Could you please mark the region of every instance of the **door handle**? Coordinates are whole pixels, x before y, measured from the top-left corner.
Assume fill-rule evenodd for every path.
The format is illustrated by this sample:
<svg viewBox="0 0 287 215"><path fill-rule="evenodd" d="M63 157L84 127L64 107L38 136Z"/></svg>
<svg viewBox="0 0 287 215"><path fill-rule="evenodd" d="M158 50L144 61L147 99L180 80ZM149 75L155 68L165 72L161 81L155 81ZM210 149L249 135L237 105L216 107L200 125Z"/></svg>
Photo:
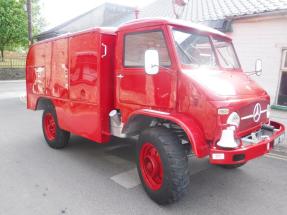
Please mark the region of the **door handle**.
<svg viewBox="0 0 287 215"><path fill-rule="evenodd" d="M125 77L121 74L118 74L116 77L121 79L121 78Z"/></svg>
<svg viewBox="0 0 287 215"><path fill-rule="evenodd" d="M107 45L103 43L100 44L104 47L104 54L101 55L101 58L104 58L107 54Z"/></svg>
<svg viewBox="0 0 287 215"><path fill-rule="evenodd" d="M81 96L84 97L86 96L86 92L83 88L80 92Z"/></svg>

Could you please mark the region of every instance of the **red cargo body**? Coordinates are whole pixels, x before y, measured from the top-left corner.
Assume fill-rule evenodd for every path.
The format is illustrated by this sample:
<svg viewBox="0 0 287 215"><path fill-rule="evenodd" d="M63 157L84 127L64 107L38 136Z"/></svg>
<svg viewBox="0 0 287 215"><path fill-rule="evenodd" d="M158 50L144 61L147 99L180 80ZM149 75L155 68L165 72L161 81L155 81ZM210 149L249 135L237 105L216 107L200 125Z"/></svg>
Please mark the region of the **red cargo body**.
<svg viewBox="0 0 287 215"><path fill-rule="evenodd" d="M65 36L55 39L48 40L37 44L31 47L27 59L27 96L28 100L27 105L29 109L36 109L37 102L39 97L52 98L57 114L59 126L63 129L100 143L109 141L110 138L108 117L109 111L113 109L113 92L114 88L113 75L113 64L115 35L112 31L100 29L92 29L94 30L79 33L69 36Z"/></svg>

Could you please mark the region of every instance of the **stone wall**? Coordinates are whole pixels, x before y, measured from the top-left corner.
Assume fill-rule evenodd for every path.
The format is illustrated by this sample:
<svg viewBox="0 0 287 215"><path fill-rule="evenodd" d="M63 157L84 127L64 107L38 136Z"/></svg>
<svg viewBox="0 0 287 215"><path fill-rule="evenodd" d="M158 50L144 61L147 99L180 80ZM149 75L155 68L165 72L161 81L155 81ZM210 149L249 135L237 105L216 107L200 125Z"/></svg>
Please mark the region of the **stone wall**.
<svg viewBox="0 0 287 215"><path fill-rule="evenodd" d="M0 80L18 80L25 79L25 68L0 68Z"/></svg>

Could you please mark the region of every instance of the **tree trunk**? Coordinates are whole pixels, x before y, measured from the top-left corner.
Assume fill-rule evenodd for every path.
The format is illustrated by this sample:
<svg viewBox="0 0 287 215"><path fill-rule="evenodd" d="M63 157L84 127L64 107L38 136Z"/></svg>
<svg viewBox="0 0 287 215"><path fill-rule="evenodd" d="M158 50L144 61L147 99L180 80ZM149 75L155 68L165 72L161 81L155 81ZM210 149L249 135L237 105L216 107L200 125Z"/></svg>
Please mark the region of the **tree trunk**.
<svg viewBox="0 0 287 215"><path fill-rule="evenodd" d="M4 49L2 49L0 50L1 52L1 61L4 62Z"/></svg>
<svg viewBox="0 0 287 215"><path fill-rule="evenodd" d="M32 4L31 0L27 0L26 4L28 17L28 32L29 46L33 44L32 26Z"/></svg>

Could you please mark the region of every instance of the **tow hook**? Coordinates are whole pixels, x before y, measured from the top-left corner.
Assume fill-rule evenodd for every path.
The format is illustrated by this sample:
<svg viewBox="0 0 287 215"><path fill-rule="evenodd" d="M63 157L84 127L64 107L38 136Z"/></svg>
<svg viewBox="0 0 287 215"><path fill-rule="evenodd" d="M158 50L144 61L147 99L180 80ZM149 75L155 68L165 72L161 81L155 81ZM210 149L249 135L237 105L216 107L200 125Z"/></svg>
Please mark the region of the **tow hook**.
<svg viewBox="0 0 287 215"><path fill-rule="evenodd" d="M267 130L273 132L274 130L274 126L266 124L263 124L262 127L262 129Z"/></svg>

